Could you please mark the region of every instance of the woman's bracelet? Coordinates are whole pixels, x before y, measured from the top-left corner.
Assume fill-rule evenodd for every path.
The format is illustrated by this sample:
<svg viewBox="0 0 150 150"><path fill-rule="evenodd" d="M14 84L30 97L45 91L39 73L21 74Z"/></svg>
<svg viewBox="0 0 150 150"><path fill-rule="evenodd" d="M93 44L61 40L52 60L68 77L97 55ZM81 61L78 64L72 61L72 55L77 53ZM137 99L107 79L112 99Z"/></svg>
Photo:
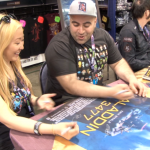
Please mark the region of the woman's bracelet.
<svg viewBox="0 0 150 150"><path fill-rule="evenodd" d="M35 105L38 106L37 101L38 101L40 97L37 97L35 101Z"/></svg>
<svg viewBox="0 0 150 150"><path fill-rule="evenodd" d="M41 122L36 122L34 126L34 133L37 135L41 135L39 132L39 126L43 123Z"/></svg>

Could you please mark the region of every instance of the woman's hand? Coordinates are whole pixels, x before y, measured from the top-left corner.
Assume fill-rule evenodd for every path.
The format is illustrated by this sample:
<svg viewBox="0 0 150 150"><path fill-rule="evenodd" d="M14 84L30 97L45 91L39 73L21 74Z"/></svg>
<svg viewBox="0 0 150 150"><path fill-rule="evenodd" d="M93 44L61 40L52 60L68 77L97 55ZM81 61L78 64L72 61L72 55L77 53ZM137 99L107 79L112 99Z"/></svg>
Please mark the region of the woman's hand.
<svg viewBox="0 0 150 150"><path fill-rule="evenodd" d="M77 135L79 132L79 127L76 122L67 122L69 123L65 122L63 122L61 123L56 124L51 126L53 126L53 130L54 134L60 135L61 136L69 140L73 137ZM71 128L68 130L66 129ZM65 131L67 132L64 132Z"/></svg>
<svg viewBox="0 0 150 150"><path fill-rule="evenodd" d="M43 95L38 99L37 104L39 108L40 109L44 109L49 111L50 110L54 107L55 103L54 102L51 98L52 97L56 95L57 94L45 94Z"/></svg>

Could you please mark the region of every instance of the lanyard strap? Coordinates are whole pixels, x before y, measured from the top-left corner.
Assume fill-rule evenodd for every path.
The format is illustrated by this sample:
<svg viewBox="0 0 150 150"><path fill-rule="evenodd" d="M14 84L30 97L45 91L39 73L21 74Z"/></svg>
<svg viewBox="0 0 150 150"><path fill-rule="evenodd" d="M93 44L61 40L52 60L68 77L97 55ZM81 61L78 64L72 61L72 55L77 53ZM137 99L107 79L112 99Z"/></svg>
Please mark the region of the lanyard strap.
<svg viewBox="0 0 150 150"><path fill-rule="evenodd" d="M94 72L94 68L95 54L95 46L94 37L92 34L91 39L92 51L92 55L91 60L89 56L88 57L87 48L84 48L84 52L87 57L89 63L91 67L92 72Z"/></svg>
<svg viewBox="0 0 150 150"><path fill-rule="evenodd" d="M95 51L95 47L94 36L92 34L91 38L92 50L93 50L92 53L91 65L95 64L94 63Z"/></svg>
<svg viewBox="0 0 150 150"><path fill-rule="evenodd" d="M143 34L146 40L149 41L150 41L150 33L146 26L146 24L142 30L142 27L139 25L141 29L143 32Z"/></svg>
<svg viewBox="0 0 150 150"><path fill-rule="evenodd" d="M149 40L150 42L150 35L149 31L146 26L143 28L143 34L148 42Z"/></svg>
<svg viewBox="0 0 150 150"><path fill-rule="evenodd" d="M95 47L94 36L92 34L91 39L92 51L92 55L90 63L91 67L91 70L94 71L94 67L95 53Z"/></svg>

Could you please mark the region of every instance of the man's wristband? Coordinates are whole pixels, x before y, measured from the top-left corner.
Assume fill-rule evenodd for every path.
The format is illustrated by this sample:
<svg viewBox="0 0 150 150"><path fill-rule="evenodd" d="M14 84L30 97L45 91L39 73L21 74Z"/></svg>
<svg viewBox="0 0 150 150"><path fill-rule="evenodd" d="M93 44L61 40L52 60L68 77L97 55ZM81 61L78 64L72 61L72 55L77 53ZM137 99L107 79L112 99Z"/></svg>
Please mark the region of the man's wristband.
<svg viewBox="0 0 150 150"><path fill-rule="evenodd" d="M37 106L38 106L37 101L38 101L40 97L38 97L37 99L36 97L35 104Z"/></svg>
<svg viewBox="0 0 150 150"><path fill-rule="evenodd" d="M34 126L34 133L37 135L41 135L39 132L39 126L43 123L41 122L36 122Z"/></svg>

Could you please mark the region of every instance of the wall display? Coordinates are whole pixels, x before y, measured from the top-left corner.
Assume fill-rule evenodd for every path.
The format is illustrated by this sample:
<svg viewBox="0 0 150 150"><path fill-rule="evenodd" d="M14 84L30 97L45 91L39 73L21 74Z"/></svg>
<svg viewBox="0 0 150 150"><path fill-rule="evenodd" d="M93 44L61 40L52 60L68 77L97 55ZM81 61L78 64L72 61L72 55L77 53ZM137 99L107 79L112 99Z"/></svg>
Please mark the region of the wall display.
<svg viewBox="0 0 150 150"><path fill-rule="evenodd" d="M17 18L22 24L24 29L24 50L22 50L20 54L21 62L22 67L24 67L32 65L43 62L45 61L45 57L44 53L47 46L49 42L57 33L61 31L60 18L58 12L57 0L54 4L54 0L48 1L50 0L18 0L20 1L14 0L3 0L5 1L0 1L0 8L1 12L4 12L8 14L14 14ZM45 17L48 16L48 19Z"/></svg>
<svg viewBox="0 0 150 150"><path fill-rule="evenodd" d="M108 0L98 0L98 4L101 5L108 5Z"/></svg>
<svg viewBox="0 0 150 150"><path fill-rule="evenodd" d="M64 28L68 26L69 26L69 24L70 16L68 15L69 9L70 6L73 1L74 0L57 0L59 9L59 11L61 18L61 24L62 28ZM91 0L96 4L97 10L97 16L98 20L96 26L96 27L100 28L98 27L101 27L100 15L99 11L98 4L97 0Z"/></svg>
<svg viewBox="0 0 150 150"><path fill-rule="evenodd" d="M117 0L116 11L116 18L115 16L116 20L116 25L115 23L116 27L116 37L115 39L118 44L119 38L119 34L123 26L129 22L132 18L131 12L130 12L132 5L132 0Z"/></svg>
<svg viewBox="0 0 150 150"><path fill-rule="evenodd" d="M0 1L0 8L4 8L16 6L17 7L18 6L31 5L42 4L46 1L44 0L2 0L4 1Z"/></svg>
<svg viewBox="0 0 150 150"><path fill-rule="evenodd" d="M44 53L47 46L50 41L55 35L61 31L61 26L59 22L55 22L58 20L54 19L60 16L59 15L58 13L48 13L42 16L37 15L31 16L24 18L20 21L24 22L23 21L25 22L24 31L24 50L21 51L20 55L22 67L25 67L29 65L30 64L32 65L33 62L40 62L38 63L45 61Z"/></svg>
<svg viewBox="0 0 150 150"><path fill-rule="evenodd" d="M44 0L44 3L47 4L52 3L50 4L55 3L57 4L57 0Z"/></svg>
<svg viewBox="0 0 150 150"><path fill-rule="evenodd" d="M96 149L105 150L146 150L150 149L150 143L149 145L150 135L150 98L145 98L135 95L134 99L126 100L119 100L112 98L97 98L99 99L91 98L79 98L70 102L66 103L53 112L38 120L39 121L52 124L56 124L60 122L69 122L76 121L78 124L80 129L79 134L71 139L70 141L88 150L98 150Z"/></svg>
<svg viewBox="0 0 150 150"><path fill-rule="evenodd" d="M44 54L40 54L36 56L32 56L26 59L21 59L21 66L24 67L30 66L33 65L47 61L45 59L45 55Z"/></svg>

